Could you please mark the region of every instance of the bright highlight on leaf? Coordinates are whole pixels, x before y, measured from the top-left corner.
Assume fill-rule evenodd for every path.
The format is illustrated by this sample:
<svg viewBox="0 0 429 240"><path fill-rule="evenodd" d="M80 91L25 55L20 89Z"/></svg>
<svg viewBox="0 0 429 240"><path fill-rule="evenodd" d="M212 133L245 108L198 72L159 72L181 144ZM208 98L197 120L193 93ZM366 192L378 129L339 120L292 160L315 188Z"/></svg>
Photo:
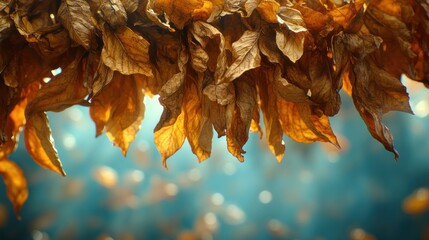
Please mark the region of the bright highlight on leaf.
<svg viewBox="0 0 429 240"><path fill-rule="evenodd" d="M158 95L164 110L154 131L155 141L165 167L168 160L187 140L199 163L211 157L213 132L226 137L226 149L239 160L244 161L248 132L257 132L267 139L268 147L279 162L283 159L286 147L283 140L285 136L302 143L329 142L338 147L338 141L330 126L329 118L337 114L341 107L340 90L348 93L372 136L398 157L391 134L382 121L383 116L390 111L411 112L408 94L400 79L402 74L429 86L429 4L424 1L361 0L340 2L336 1L218 0L148 0L4 1L0 1L0 171L8 188L8 194L18 213L27 196L25 179L20 168L7 159L16 148L20 130L24 130L24 141L29 153L38 164L59 174L65 174L53 142L46 111L61 111L74 105L87 106L96 127L96 137L104 132L113 144L119 147L124 155L135 138L145 114L144 97ZM62 72L54 77L50 71L60 68Z"/></svg>

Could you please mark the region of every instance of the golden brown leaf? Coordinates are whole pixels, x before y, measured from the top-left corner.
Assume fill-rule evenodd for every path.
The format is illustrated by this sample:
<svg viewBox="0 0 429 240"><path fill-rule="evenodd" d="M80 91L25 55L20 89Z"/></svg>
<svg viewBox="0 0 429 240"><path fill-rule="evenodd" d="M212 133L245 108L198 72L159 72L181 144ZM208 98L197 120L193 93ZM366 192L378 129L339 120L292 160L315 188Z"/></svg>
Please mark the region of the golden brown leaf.
<svg viewBox="0 0 429 240"><path fill-rule="evenodd" d="M166 19L169 19L173 22L176 27L182 30L186 23L191 20L194 14L198 16L198 20L204 20L201 14L204 9L209 9L211 8L210 4L204 4L205 1L201 0L184 0L180 1L168 0L157 0L155 1L153 0L148 2L148 5L156 15L164 14ZM211 14L204 14L208 18ZM165 24L169 26L168 20Z"/></svg>
<svg viewBox="0 0 429 240"><path fill-rule="evenodd" d="M301 32L297 33L291 32L293 31L276 30L276 42L278 47L286 57L287 57L293 62L295 62L300 59L304 52L304 47L305 33Z"/></svg>
<svg viewBox="0 0 429 240"><path fill-rule="evenodd" d="M357 0L359 1L352 2L344 5L338 8L332 10L327 14L332 17L333 21L340 25L345 29L347 29L352 23L354 19L360 12L361 11L363 11L363 5L365 1L361 0Z"/></svg>
<svg viewBox="0 0 429 240"><path fill-rule="evenodd" d="M280 4L277 2L273 0L261 0L257 7L257 11L261 14L261 17L266 21L270 23L278 23L277 18L277 13L280 7Z"/></svg>
<svg viewBox="0 0 429 240"><path fill-rule="evenodd" d="M324 29L329 28L329 23L331 20L330 16L321 12L315 10L305 6L297 5L296 4L296 9L299 10L303 17L304 22L307 29L311 32L319 32L323 30Z"/></svg>
<svg viewBox="0 0 429 240"><path fill-rule="evenodd" d="M381 121L384 114L392 110L412 113L409 103L409 97L405 87L401 83L399 79L394 78L371 62L363 61L358 61L353 68L353 74L351 75L352 89L352 95L355 106L368 128L372 136L382 143L386 149L394 153L396 159L400 156L394 147L393 140L389 130Z"/></svg>
<svg viewBox="0 0 429 240"><path fill-rule="evenodd" d="M242 148L247 141L252 118L254 111L257 106L256 86L254 80L244 73L241 77L234 81L234 86L236 98L235 104L231 106L229 105L226 109L232 109L233 112L231 120L227 122L227 130L226 134L227 140L227 147L231 154L241 161L245 161L241 153L246 153Z"/></svg>
<svg viewBox="0 0 429 240"><path fill-rule="evenodd" d="M143 96L144 98L142 83L133 76L125 75L115 72L111 83L101 90L99 94L92 99L92 104L90 108L90 115L96 125L96 135L99 136L104 129L108 137L112 142L121 149L123 155L126 155L130 143L134 141L136 133L139 131L141 122L143 118L145 109L143 101Z"/></svg>
<svg viewBox="0 0 429 240"><path fill-rule="evenodd" d="M148 76L153 76L152 67L149 58L149 43L143 37L126 27L113 31L106 23L103 28L103 40L104 44L101 55L101 58L105 65L115 71L118 71L125 75L136 74L142 74Z"/></svg>
<svg viewBox="0 0 429 240"><path fill-rule="evenodd" d="M278 97L277 104L281 125L285 134L297 142L306 143L311 143L317 141L330 142L338 146L338 142L330 126L329 118L325 115L319 116L312 114L308 104L302 103L295 103L286 101Z"/></svg>
<svg viewBox="0 0 429 240"><path fill-rule="evenodd" d="M329 119L325 114L318 116L312 113L310 96L303 90L291 83L281 76L281 72L279 68L276 68L274 72L274 85L277 91L278 96L276 101L281 125L284 133L297 142L307 143L316 142L314 141L330 142L338 146L338 142L330 126Z"/></svg>
<svg viewBox="0 0 429 240"><path fill-rule="evenodd" d="M99 61L98 66L93 78L90 83L89 82L87 86L90 90L91 95L95 96L96 95L106 86L112 81L114 73L115 72L108 67L101 61Z"/></svg>
<svg viewBox="0 0 429 240"><path fill-rule="evenodd" d="M283 64L283 55L282 53L277 46L276 41L272 40L276 38L276 31L271 27L272 26L267 24L263 26L261 34L258 44L260 50L263 55L267 58L269 62Z"/></svg>
<svg viewBox="0 0 429 240"><path fill-rule="evenodd" d="M63 25L68 31L71 38L76 42L84 47L88 50L90 49L95 36L94 34L95 30L95 27L93 22L89 4L84 0L63 0L58 10L58 16L60 20Z"/></svg>
<svg viewBox="0 0 429 240"><path fill-rule="evenodd" d="M214 87L216 90L216 86L214 83L214 75L206 71L204 77L203 81L203 85L207 85L203 90L202 106L203 110L202 111L204 115L209 118L211 122L219 137L226 135L226 105L234 101L235 93L233 87L230 83L217 85L222 87L226 87L228 88L219 89L220 93L218 98L216 95L216 92L206 92L209 91L213 91L209 89ZM232 93L230 90L232 86Z"/></svg>
<svg viewBox="0 0 429 240"><path fill-rule="evenodd" d="M231 65L227 69L221 81L219 82L228 82L232 81L240 76L245 72L251 69L256 68L260 66L261 58L258 47L258 43L260 32L252 31L247 30L240 38L240 39L232 44L233 52L233 61Z"/></svg>
<svg viewBox="0 0 429 240"><path fill-rule="evenodd" d="M225 48L225 41L223 36L221 32L217 29L211 25L200 21L197 21L192 24L189 31L194 39L198 42L198 45L190 41L191 60L195 70L201 72L206 70L207 68L214 73L215 82L219 83L226 69L227 58ZM200 55L192 54L194 48L198 49Z"/></svg>
<svg viewBox="0 0 429 240"><path fill-rule="evenodd" d="M279 23L282 27L280 29L276 29L276 43L278 47L283 53L287 57L293 62L295 62L300 59L303 54L304 50L304 42L307 30L305 26L303 18L301 14L298 10L292 8L286 7L280 7L277 19Z"/></svg>
<svg viewBox="0 0 429 240"><path fill-rule="evenodd" d="M182 146L186 135L184 127L184 115L182 108L185 80L187 73L187 65L189 57L183 45L180 53L178 65L179 72L173 75L162 87L159 93L160 96L159 101L164 106L164 110L158 123L154 131L155 143L162 157L163 164L166 168L166 160Z"/></svg>
<svg viewBox="0 0 429 240"><path fill-rule="evenodd" d="M48 120L46 114L43 112L37 112L32 115L27 121L25 125L24 132L24 137L25 143L27 150L35 162L41 166L45 168L53 171L61 175L65 176L65 172L63 169L56 150L54 146L50 128Z"/></svg>
<svg viewBox="0 0 429 240"><path fill-rule="evenodd" d="M203 108L206 112L208 110L202 106L203 103L202 98L201 85L202 75L200 78L198 75L198 78L190 77L186 80L184 92L183 106L184 118L184 128L186 132L186 136L193 152L198 158L198 161L201 162L210 157L211 152L213 132L212 129L212 125L207 116L207 114L203 114Z"/></svg>
<svg viewBox="0 0 429 240"><path fill-rule="evenodd" d="M305 62L306 67L308 76L311 81L311 85L310 92L307 93L311 96L311 100L319 105L319 107L325 115L330 116L337 114L340 108L341 101L339 91L341 89L342 83L341 79L335 78L333 76L334 69L332 68L331 59L326 56L328 55L318 51L310 52L312 51L307 51L303 57Z"/></svg>
<svg viewBox="0 0 429 240"><path fill-rule="evenodd" d="M284 155L285 147L282 137L283 133L279 119L279 116L276 103L276 95L273 88L273 74L273 70L266 67L259 69L256 79L257 86L260 102L260 107L263 113L265 128L266 137L268 141L270 151L274 154L278 162L282 161Z"/></svg>
<svg viewBox="0 0 429 240"><path fill-rule="evenodd" d="M84 87L84 75L82 54L79 50L75 55L71 63L59 74L53 77L48 83L44 84L38 92L36 96L28 105L26 112L26 117L31 117L34 113L42 111L61 111L73 105L83 102L85 97L88 93L88 89Z"/></svg>
<svg viewBox="0 0 429 240"><path fill-rule="evenodd" d="M136 11L138 7L139 3L139 0L121 0L122 3L124 8L125 9L127 13L132 13Z"/></svg>
<svg viewBox="0 0 429 240"><path fill-rule="evenodd" d="M279 8L277 15L277 21L281 26L285 27L291 31L295 33L304 32L308 31L307 30L305 26L305 22L304 22L302 14L297 10L289 7L285 7L283 6Z"/></svg>
<svg viewBox="0 0 429 240"><path fill-rule="evenodd" d="M124 7L121 1L122 0L101 0L101 4L97 12L113 29L117 29L121 27L126 25L127 19L127 15Z"/></svg>
<svg viewBox="0 0 429 240"><path fill-rule="evenodd" d="M14 207L15 212L18 217L20 216L20 210L22 206L27 199L28 195L28 191L27 182L23 172L21 168L16 164L12 161L5 159L0 159L0 174L2 177L7 189L7 195L9 199L12 203Z"/></svg>

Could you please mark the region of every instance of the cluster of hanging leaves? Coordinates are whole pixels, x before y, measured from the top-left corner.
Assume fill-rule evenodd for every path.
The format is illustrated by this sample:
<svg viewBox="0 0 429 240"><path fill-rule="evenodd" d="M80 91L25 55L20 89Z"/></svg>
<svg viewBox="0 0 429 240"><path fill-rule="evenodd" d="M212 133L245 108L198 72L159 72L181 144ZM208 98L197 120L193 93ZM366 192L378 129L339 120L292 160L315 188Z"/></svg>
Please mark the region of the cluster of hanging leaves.
<svg viewBox="0 0 429 240"><path fill-rule="evenodd" d="M248 139L249 132L258 132L266 138L270 149L280 162L286 149L282 140L283 134L298 142L309 143L317 141L338 143L328 119L338 113L341 102L339 92L342 88L349 94L372 136L398 157L389 131L382 121L383 115L392 110L411 112L408 95L400 80L401 74L429 85L429 2L425 0L358 0L347 2L337 0L105 0L0 0L0 172L7 187L7 193L17 213L27 197L27 185L22 170L7 156L16 149L19 133L23 129L25 146L34 160L43 167L65 175L53 142L46 111L58 112L74 105L88 106L91 118L95 123L97 136L105 132L110 140L121 149L124 156L139 129L144 116L144 97L158 95L164 111L154 131L156 145L162 157L163 163L181 147L186 139L200 162L210 157L214 130L218 137L226 136L228 152L243 162L243 147ZM62 68L61 74L53 76L50 70ZM260 128L261 117L264 123L265 131Z"/></svg>

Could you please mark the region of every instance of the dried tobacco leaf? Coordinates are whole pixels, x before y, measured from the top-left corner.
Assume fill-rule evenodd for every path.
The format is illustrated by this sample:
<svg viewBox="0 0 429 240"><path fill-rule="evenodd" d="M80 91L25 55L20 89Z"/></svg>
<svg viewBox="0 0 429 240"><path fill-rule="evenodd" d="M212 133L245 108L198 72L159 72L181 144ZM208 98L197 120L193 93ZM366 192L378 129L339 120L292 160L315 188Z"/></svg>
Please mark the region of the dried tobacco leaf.
<svg viewBox="0 0 429 240"><path fill-rule="evenodd" d="M111 29L108 25L104 24L103 29L103 39L104 45L101 54L101 58L105 65L115 71L118 71L125 75L138 74L142 74L148 76L153 76L152 67L149 61L149 42L137 33L126 27L116 30Z"/></svg>
<svg viewBox="0 0 429 240"><path fill-rule="evenodd" d="M300 59L303 54L304 50L304 42L307 30L305 26L303 18L301 14L298 10L292 8L286 7L281 7L278 13L277 20L282 27L280 29L276 29L276 42L278 47L283 53L286 56L293 62L295 62Z"/></svg>
<svg viewBox="0 0 429 240"><path fill-rule="evenodd" d="M231 120L227 122L227 130L226 134L228 150L229 150L231 154L241 161L244 161L244 157L241 154L246 152L242 149L244 145L248 139L248 135L254 111L257 106L257 98L255 81L247 74L244 74L238 79L234 83L235 94L236 98L235 102L232 106L228 106L228 109L233 108L233 112Z"/></svg>
<svg viewBox="0 0 429 240"><path fill-rule="evenodd" d="M277 12L279 11L280 5L277 1L271 0L261 0L258 5L257 7L257 11L261 14L261 16L266 22L271 23L276 23L278 22L277 17Z"/></svg>
<svg viewBox="0 0 429 240"><path fill-rule="evenodd" d="M144 96L142 82L133 76L120 74L119 72L115 72L111 83L101 90L99 94L92 99L92 104L90 107L90 115L96 125L96 136L98 136L105 130L108 137L116 146L120 147L123 155L126 155L130 143L134 141L136 133L139 131L141 122L144 116L145 107L143 101ZM127 94L123 94L125 90Z"/></svg>
<svg viewBox="0 0 429 240"><path fill-rule="evenodd" d="M89 4L84 0L63 0L58 10L58 15L59 19L63 25L68 31L71 38L77 43L81 45L86 49L89 50L93 41L94 41L95 27L93 22Z"/></svg>
<svg viewBox="0 0 429 240"><path fill-rule="evenodd" d="M111 28L115 30L121 27L126 25L127 19L127 15L124 7L121 1L122 0L101 0L101 4L97 12L101 17L104 20L108 23Z"/></svg>
<svg viewBox="0 0 429 240"><path fill-rule="evenodd" d="M259 69L256 79L257 87L260 100L260 107L263 113L266 137L268 141L270 151L274 154L278 162L282 161L284 155L285 147L284 143L282 139L283 133L279 119L279 114L277 109L276 96L274 89L273 82L273 71L266 67Z"/></svg>
<svg viewBox="0 0 429 240"><path fill-rule="evenodd" d="M233 61L231 65L227 68L223 77L219 82L228 82L232 81L240 76L245 72L251 69L259 67L261 59L260 53L258 47L258 43L260 32L256 31L245 31L238 41L237 41L232 44L233 52Z"/></svg>
<svg viewBox="0 0 429 240"><path fill-rule="evenodd" d="M178 65L179 72L175 74L164 84L159 93L160 96L159 101L164 106L164 110L161 116L160 120L155 128L154 133L155 143L158 150L161 154L164 166L166 167L166 159L172 155L182 146L185 139L184 118L184 114L182 110L184 87L187 71L186 67L189 57L185 50L184 46L180 53Z"/></svg>
<svg viewBox="0 0 429 240"><path fill-rule="evenodd" d="M200 74L195 77L190 77L188 73L188 78L185 83L183 103L184 121L184 128L186 132L186 136L193 152L198 157L199 163L210 157L211 151L213 134L212 125L207 115L202 112L208 109L203 107L202 94L201 88L202 84L203 76Z"/></svg>
<svg viewBox="0 0 429 240"><path fill-rule="evenodd" d="M358 61L353 68L353 74L351 75L352 91L352 95L354 103L363 120L364 120L372 136L381 142L386 149L394 153L396 160L399 156L399 154L394 147L393 140L389 130L381 121L384 114L392 110L412 113L409 103L409 97L405 87L401 84L399 80L391 76L386 72L379 68L373 63L365 61Z"/></svg>
<svg viewBox="0 0 429 240"><path fill-rule="evenodd" d="M56 148L55 149L51 133L47 116L44 112L38 112L31 115L31 116L27 121L25 125L24 132L24 139L27 150L36 163L45 168L53 171L61 175L65 176L66 174L59 159Z"/></svg>
<svg viewBox="0 0 429 240"><path fill-rule="evenodd" d="M182 147L186 137L185 124L184 117L184 113L182 112L177 117L173 124L165 126L154 132L154 141L156 145L158 150L160 153L162 158L162 162L165 168L167 168L167 164L166 160ZM202 158L205 156L203 154Z"/></svg>
<svg viewBox="0 0 429 240"><path fill-rule="evenodd" d="M284 153L283 133L297 141L306 143L324 141L339 145L329 123L329 117L338 113L341 102L338 92L342 89L352 96L356 108L373 136L398 157L391 134L381 120L384 114L393 110L411 112L408 95L400 80L402 73L429 86L429 6L426 1L384 0L340 2L304 0L299 2L264 0L194 0L178 1L168 0L12 1L0 0L0 159L17 169L17 181L21 184L7 186L17 211L25 199L25 182L16 167L6 159L16 147L20 130L23 125L26 147L37 163L60 174L64 174L53 143L45 111L61 111L75 104L88 105L99 136L104 130L112 142L120 147L124 155L140 127L144 112L143 97L157 94L164 111L155 129L155 142L166 167L166 160L178 150L187 138L194 153L200 162L210 157L213 127L219 136L226 136L228 150L242 162L249 131L262 133L259 123L262 112L269 148L280 162ZM51 69L62 68L62 74L52 76Z"/></svg>
<svg viewBox="0 0 429 240"><path fill-rule="evenodd" d="M61 111L73 105L83 102L85 97L88 93L87 87L86 89L83 84L84 78L82 69L83 67L83 59L82 53L78 51L75 55L73 61L63 69L59 75L53 77L48 83L44 84L38 92L36 96L29 104L26 109L26 113L27 117L31 117L34 113L44 111Z"/></svg>

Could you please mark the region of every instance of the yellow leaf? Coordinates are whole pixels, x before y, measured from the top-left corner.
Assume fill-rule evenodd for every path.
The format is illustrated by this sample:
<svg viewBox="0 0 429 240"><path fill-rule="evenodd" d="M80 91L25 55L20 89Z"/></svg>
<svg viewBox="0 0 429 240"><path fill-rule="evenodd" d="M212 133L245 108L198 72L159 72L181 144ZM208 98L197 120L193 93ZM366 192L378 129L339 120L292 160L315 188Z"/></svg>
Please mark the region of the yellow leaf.
<svg viewBox="0 0 429 240"><path fill-rule="evenodd" d="M284 133L294 140L298 142L305 143L311 143L317 141L327 142L328 141L338 146L338 142L330 126L329 118L325 115L318 116L311 114L309 106L305 103L295 103L286 101L278 97L277 104L281 125Z"/></svg>
<svg viewBox="0 0 429 240"><path fill-rule="evenodd" d="M145 109L143 101L144 97L142 83L133 76L125 75L115 72L111 83L101 90L99 94L92 99L93 103L90 108L90 115L96 125L96 133L98 137L105 128L108 137L115 145L119 146L124 156L126 155L130 143L134 141L136 133L139 131L141 122L144 116L144 111Z"/></svg>
<svg viewBox="0 0 429 240"><path fill-rule="evenodd" d="M184 142L186 136L184 127L184 114L182 111L174 123L170 125L165 126L159 129L154 131L154 141L157 148L161 155L163 164L166 169L167 167L166 160L171 156L178 150L180 149Z"/></svg>
<svg viewBox="0 0 429 240"><path fill-rule="evenodd" d="M210 157L212 144L212 139L213 135L212 126L207 116L207 114L203 114L203 103L201 94L198 90L199 81L193 78L188 78L185 84L185 90L183 102L183 106L186 136L193 152L198 158L199 162L201 162Z"/></svg>
<svg viewBox="0 0 429 240"><path fill-rule="evenodd" d="M285 147L282 137L283 133L279 119L279 116L276 104L276 95L274 91L272 82L273 78L273 69L265 67L261 67L255 77L257 80L257 85L259 96L260 103L260 107L263 113L266 137L268 141L270 151L274 154L278 162L282 161L284 155Z"/></svg>
<svg viewBox="0 0 429 240"><path fill-rule="evenodd" d="M139 73L148 76L153 76L152 69L152 65L150 64L149 53L149 42L141 36L130 29L131 28L125 27L114 31L106 24L103 25L103 41L104 45L102 50L101 57L102 61L110 68L115 71L118 71L125 75L129 75Z"/></svg>
<svg viewBox="0 0 429 240"><path fill-rule="evenodd" d="M16 215L19 217L21 208L24 203L27 199L28 195L28 191L27 182L23 172L19 166L12 161L5 159L0 159L0 174L2 177L7 189L7 194L9 199L13 204Z"/></svg>
<svg viewBox="0 0 429 240"><path fill-rule="evenodd" d="M46 114L43 112L37 112L30 117L27 121L24 130L24 137L25 143L27 150L35 162L41 166L45 168L53 171L61 175L65 176L65 173L63 169L56 150L54 146L48 121Z"/></svg>

